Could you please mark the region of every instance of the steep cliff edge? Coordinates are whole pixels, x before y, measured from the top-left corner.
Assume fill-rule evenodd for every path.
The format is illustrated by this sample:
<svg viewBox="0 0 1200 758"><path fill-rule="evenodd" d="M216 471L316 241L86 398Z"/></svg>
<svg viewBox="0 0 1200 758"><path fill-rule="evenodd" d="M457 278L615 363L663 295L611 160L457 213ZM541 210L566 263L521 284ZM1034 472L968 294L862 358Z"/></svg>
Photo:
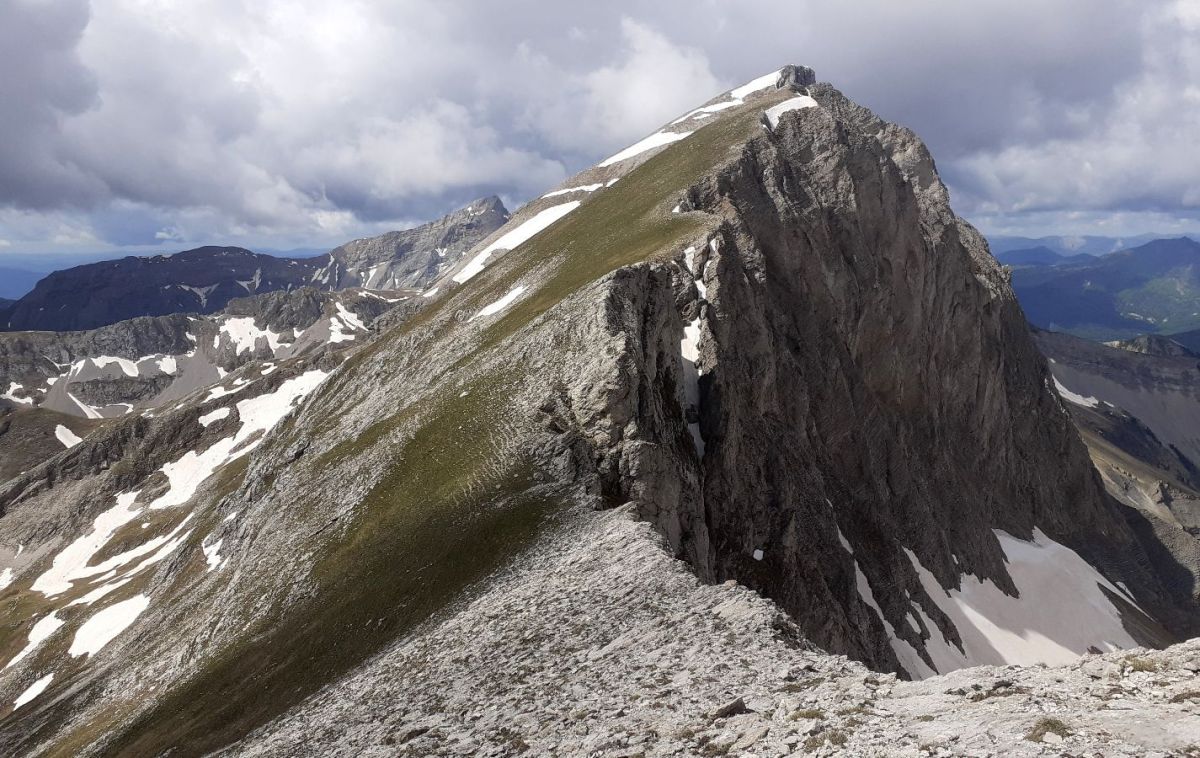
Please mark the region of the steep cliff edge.
<svg viewBox="0 0 1200 758"><path fill-rule="evenodd" d="M953 216L927 153L911 132L883 123L798 67L787 67L722 95L529 204L447 270L437 289L347 356L298 356L271 374L245 367L216 391L190 393L159 414L107 427L0 490L0 545L6 546L0 684L13 709L0 712L0 747L13 754L193 755L211 751L515 753L527 748L520 724L554 716L535 744L549 753L618 754L629 747L615 731L655 732L646 708L705 708L702 726L664 717L678 750L732 749L718 729L750 711L818 722L803 692L824 693L841 713L826 726L779 730L796 750L836 750L875 702L880 679L813 646L914 678L979 664L1068 663L1085 653L1167 643L1196 623L1192 600L1167 587L1101 487L1001 273L976 233ZM1161 743L1179 749L1195 720L1182 679L1195 659L1189 647L1164 656L1163 712L1175 730ZM565 716L586 725L599 689L614 681L597 741L579 740L559 709L509 700L506 679L553 703L581 703ZM621 506L656 526L678 563L657 547L646 528L589 511ZM322 704L339 687L348 687L363 725ZM904 743L896 724L862 736L864 747ZM498 647L454 644L488 628ZM614 663L604 658L642 638L649 644ZM1158 746L1153 735L1137 734L1121 750ZM1113 741L1088 721L1089 746ZM940 707L931 730L957 728ZM766 596L714 585L730 578ZM1024 748L1025 722L1004 744Z"/></svg>
<svg viewBox="0 0 1200 758"><path fill-rule="evenodd" d="M882 122L825 85L808 89L817 105L786 115L770 133L748 141L738 157L689 190L682 206L718 219L721 229L694 253L692 268L707 294L698 301L699 424L705 535L676 542L712 580L735 578L779 601L820 646L890 669L899 661L913 674L971 663L1027 662L1045 651L1019 643L1000 649L1005 634L1020 635L1050 608L1006 564L1005 540L1042 535L1069 547L1135 592L1142 607L1183 635L1196 633L1192 597L1168 597L1149 570L1146 556L1105 494L1033 344L1011 290L978 233L954 216L930 156L912 132ZM962 605L996 618L990 629L950 619ZM1057 643L1079 652L1104 642L1082 640L1065 629ZM1144 641L1156 639L1135 621L1127 621L1130 633ZM1023 610L999 608L1019 592ZM1094 578L1077 588L1096 593ZM884 617L873 612L869 591ZM1113 601L1129 611L1126 597Z"/></svg>

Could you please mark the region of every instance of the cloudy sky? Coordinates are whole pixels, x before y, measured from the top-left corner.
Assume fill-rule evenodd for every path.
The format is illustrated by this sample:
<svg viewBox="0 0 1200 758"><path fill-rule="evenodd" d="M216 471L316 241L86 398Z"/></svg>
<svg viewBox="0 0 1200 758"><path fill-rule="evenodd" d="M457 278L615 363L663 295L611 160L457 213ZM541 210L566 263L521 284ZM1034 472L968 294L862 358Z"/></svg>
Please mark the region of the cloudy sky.
<svg viewBox="0 0 1200 758"><path fill-rule="evenodd" d="M804 64L880 115L915 128L930 144L960 212L990 234L1111 234L1200 231L1200 0L991 0L812 2L805 0L658 0L654 2L363 0L0 0L0 263L28 254L184 248L212 242L280 249L329 247L347 239L428 219L484 194L498 193L513 207L723 90L788 62Z"/></svg>

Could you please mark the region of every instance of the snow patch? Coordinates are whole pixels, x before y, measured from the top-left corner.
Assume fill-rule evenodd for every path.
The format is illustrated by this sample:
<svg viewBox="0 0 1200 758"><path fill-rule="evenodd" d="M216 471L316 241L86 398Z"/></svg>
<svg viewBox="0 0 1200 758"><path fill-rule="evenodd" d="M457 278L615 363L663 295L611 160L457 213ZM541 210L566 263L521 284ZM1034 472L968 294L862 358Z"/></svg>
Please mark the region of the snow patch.
<svg viewBox="0 0 1200 758"><path fill-rule="evenodd" d="M37 697L45 690L54 678L55 674L51 673L34 682L14 700L13 711L17 710Z"/></svg>
<svg viewBox="0 0 1200 758"><path fill-rule="evenodd" d="M699 120L721 111L744 103L744 98L751 94L767 88L773 87L777 84L781 70L777 70L754 79L749 82L730 91L728 96L732 99L713 104L699 107L681 117L671 124L674 125L690 119L695 119Z"/></svg>
<svg viewBox="0 0 1200 758"><path fill-rule="evenodd" d="M745 84L734 89L729 93L732 98L740 100L753 93L769 87L774 87L778 82L782 69L778 69L751 80Z"/></svg>
<svg viewBox="0 0 1200 758"><path fill-rule="evenodd" d="M199 416L198 421L202 426L206 428L215 422L226 418L230 415L231 409L226 407L215 410L209 413Z"/></svg>
<svg viewBox="0 0 1200 758"><path fill-rule="evenodd" d="M482 271L492 253L501 250L513 250L575 209L580 205L580 201L572 201L544 209L515 228L507 232L486 247L479 253L459 272L452 278L459 283L464 283Z"/></svg>
<svg viewBox="0 0 1200 758"><path fill-rule="evenodd" d="M65 392L67 398L72 401L76 405L86 418L91 419L99 419L103 418L102 414L95 408L82 402L69 392Z"/></svg>
<svg viewBox="0 0 1200 758"><path fill-rule="evenodd" d="M584 185L552 191L541 196L543 199L578 192L593 192L603 187L603 183L596 183L594 184Z"/></svg>
<svg viewBox="0 0 1200 758"><path fill-rule="evenodd" d="M207 566L207 571L210 572L221 567L222 560L219 552L224 539L220 539L209 545L201 543L201 548L206 560Z"/></svg>
<svg viewBox="0 0 1200 758"><path fill-rule="evenodd" d="M652 149L684 139L691 135L693 131L679 132L659 131L622 150L599 163L598 167L606 167L622 161Z"/></svg>
<svg viewBox="0 0 1200 758"><path fill-rule="evenodd" d="M787 100L769 108L764 112L769 125L772 130L776 128L781 117L785 113L796 110L817 107L818 103L812 98L806 95L802 95Z"/></svg>
<svg viewBox="0 0 1200 758"><path fill-rule="evenodd" d="M55 435L58 441L68 449L82 442L82 439L69 429L61 424L56 426Z"/></svg>
<svg viewBox="0 0 1200 758"><path fill-rule="evenodd" d="M506 308L514 302L525 290L526 286L516 286L499 299L485 306L474 316L470 320L481 317L492 315Z"/></svg>
<svg viewBox="0 0 1200 758"><path fill-rule="evenodd" d="M268 329L261 329L257 326L253 317L241 317L237 318L227 318L222 321L219 332L229 337L235 346L235 353L239 355L244 352L253 351L260 339L265 339L272 353L278 350L280 346L280 335Z"/></svg>
<svg viewBox="0 0 1200 758"><path fill-rule="evenodd" d="M95 655L123 631L128 628L149 605L149 600L146 595L140 594L110 606L98 612L80 626L68 651L71 656Z"/></svg>
<svg viewBox="0 0 1200 758"><path fill-rule="evenodd" d="M18 403L32 406L34 402L32 398L19 398L15 396L16 392L23 389L23 385L15 382L10 382L9 388L6 393L0 394L0 398L6 399Z"/></svg>
<svg viewBox="0 0 1200 758"><path fill-rule="evenodd" d="M129 582L132 578L128 577L111 583L105 584L77 599L68 604L69 606L80 605L91 605Z"/></svg>
<svg viewBox="0 0 1200 758"><path fill-rule="evenodd" d="M367 327L356 314L346 308L340 301L335 304L336 315L331 317L329 326L330 332L329 343L336 343L355 340L356 336L350 331L366 331Z"/></svg>
<svg viewBox="0 0 1200 758"><path fill-rule="evenodd" d="M29 633L26 646L20 651L6 664L5 669L9 668L27 656L66 623L56 617L56 612L52 612L34 624Z"/></svg>
<svg viewBox="0 0 1200 758"><path fill-rule="evenodd" d="M905 550L926 592L954 624L963 642L962 650L945 639L917 605L917 609L929 630L941 640L929 639L925 646L940 673L975 665L1060 665L1070 663L1094 647L1106 652L1138 646L1125 629L1119 611L1105 595L1103 589L1119 595L1121 591L1072 550L1054 541L1035 527L1032 541L1021 540L1000 530L993 530L1007 559L1007 569L1019 593L1017 597L1007 595L993 583L965 574L961 579L961 589L946 591L911 551Z"/></svg>
<svg viewBox="0 0 1200 758"><path fill-rule="evenodd" d="M1097 408L1102 402L1094 397L1082 396L1073 392L1068 389L1054 376L1053 381L1058 392L1063 399L1080 406L1091 408Z"/></svg>

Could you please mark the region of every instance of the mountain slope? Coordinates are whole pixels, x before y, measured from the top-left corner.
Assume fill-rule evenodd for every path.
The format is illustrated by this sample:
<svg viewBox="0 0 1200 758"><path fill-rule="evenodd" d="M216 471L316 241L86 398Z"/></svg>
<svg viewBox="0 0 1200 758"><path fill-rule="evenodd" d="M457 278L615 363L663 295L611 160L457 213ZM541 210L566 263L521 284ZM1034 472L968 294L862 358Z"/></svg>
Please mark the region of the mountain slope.
<svg viewBox="0 0 1200 758"><path fill-rule="evenodd" d="M269 372L277 361L319 351L329 345L344 348L369 335L369 326L384 313L409 299L350 290L327 294L307 287L289 292L277 292L231 301L223 312L202 317L182 316L143 317L85 332L0 332L0 387L8 388L0 397L0 483L77 443L105 421L140 412L147 413L222 382L228 374L254 362Z"/></svg>
<svg viewBox="0 0 1200 758"><path fill-rule="evenodd" d="M881 121L799 67L787 67L718 97L526 206L448 270L419 310L405 311L352 354L301 356L227 396L195 395L152 416L126 418L0 488L0 539L12 579L0 596L9 620L0 649L12 661L0 684L21 706L0 721L0 745L13 754L195 755L220 749L308 753L394 751L413 739L412 753L521 752L533 706L512 714L502 680L536 678L545 701L588 700L597 688L587 664L619 649L622 627L636 640L649 618L684 619L687 637L600 705L618 721L652 688L667 711L722 697L704 717L710 722L784 706L741 702L740 646L793 662L796 691L824 684L785 652L818 647L917 678L981 663L1069 662L1085 652L1166 643L1195 631L1194 599L1163 579L1146 553L1154 538L1131 528L1102 488L1001 271L977 233L953 215L928 153L912 132ZM613 618L586 607L556 609L579 627L587 653L568 631L533 627L521 604L595 595L597 568L588 540L612 547L612 570L625 584ZM663 534L663 544L710 586L731 578L771 598L684 581L683 566L646 547L646 528L604 532L592 510L623 506ZM817 664L864 706L868 678L857 666L823 655ZM435 645L484 626L500 640L504 658ZM396 729L348 728L346 712L322 704L332 684L356 693L354 717ZM563 580L553 591L508 579L533 567ZM734 659L678 670L672 659L710 654ZM616 754L629 745L587 741L570 752ZM1162 718L1189 727L1186 705L1169 704ZM400 679L410 688L400 699L371 683ZM553 722L554 743L573 741L570 725ZM830 750L850 739L822 735ZM464 676L449 689L440 671Z"/></svg>
<svg viewBox="0 0 1200 758"><path fill-rule="evenodd" d="M1108 255L1096 260L1075 261L1050 267L1036 266L1017 268L1013 273L1013 287L1031 323L1043 328L1071 333L1088 338L1110 340L1136 336L1147 331L1166 333L1186 330L1200 325L1200 243L1185 238L1155 240L1133 249Z"/></svg>

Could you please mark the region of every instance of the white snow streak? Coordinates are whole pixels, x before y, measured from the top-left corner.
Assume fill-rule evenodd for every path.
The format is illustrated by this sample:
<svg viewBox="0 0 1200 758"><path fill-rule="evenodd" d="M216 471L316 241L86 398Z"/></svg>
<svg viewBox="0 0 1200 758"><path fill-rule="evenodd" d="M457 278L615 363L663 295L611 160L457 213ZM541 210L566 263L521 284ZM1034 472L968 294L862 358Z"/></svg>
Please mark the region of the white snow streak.
<svg viewBox="0 0 1200 758"><path fill-rule="evenodd" d="M597 164L600 167L606 167L635 156L643 152L681 140L691 135L693 131L677 132L659 131L624 149Z"/></svg>
<svg viewBox="0 0 1200 758"><path fill-rule="evenodd" d="M215 422L227 418L231 412L231 408L226 407L215 410L209 413L201 415L198 419L199 423L206 428Z"/></svg>
<svg viewBox="0 0 1200 758"><path fill-rule="evenodd" d="M1090 408L1097 408L1102 402L1094 397L1082 396L1073 392L1068 389L1055 377L1053 380L1056 388L1062 398L1077 405Z"/></svg>
<svg viewBox="0 0 1200 758"><path fill-rule="evenodd" d="M499 299L485 306L474 316L470 320L481 317L492 315L504 309L513 303L525 290L526 286L516 286Z"/></svg>
<svg viewBox="0 0 1200 758"><path fill-rule="evenodd" d="M812 98L806 95L802 95L787 100L769 108L764 112L771 129L775 129L782 115L786 112L808 108L817 107L818 103Z"/></svg>
<svg viewBox="0 0 1200 758"><path fill-rule="evenodd" d="M854 565L857 591L864 603L874 611L881 621L888 635L889 642L897 658L906 671L915 678L922 679L937 673L926 664L912 645L896 635L895 629L886 618L874 596L868 580L854 556L854 552L850 544L838 528L837 537L845 550L851 555Z"/></svg>
<svg viewBox="0 0 1200 758"><path fill-rule="evenodd" d="M32 684L15 699L13 707L14 711L33 700L45 690L54 678L55 674L51 673L39 679Z"/></svg>
<svg viewBox="0 0 1200 758"><path fill-rule="evenodd" d="M596 183L594 184L584 185L552 191L541 196L543 198L549 198L577 192L592 192L603 187L604 183Z"/></svg>
<svg viewBox="0 0 1200 758"><path fill-rule="evenodd" d="M58 441L68 449L80 443L82 439L69 429L61 424L56 426L55 435Z"/></svg>
<svg viewBox="0 0 1200 758"><path fill-rule="evenodd" d="M510 250L514 249L578 207L581 201L573 201L557 205L542 210L515 228L507 232L486 247L478 254L459 272L452 278L459 283L464 283L482 271L492 253L501 250Z"/></svg>
<svg viewBox="0 0 1200 758"><path fill-rule="evenodd" d="M729 95L731 99L695 109L686 114L672 123L674 125L693 118L700 119L705 118L715 113L744 103L744 98L753 93L770 87L774 87L778 80L780 74L779 70L758 77L745 84L730 91Z"/></svg>
<svg viewBox="0 0 1200 758"><path fill-rule="evenodd" d="M103 609L79 627L68 652L72 656L94 655L132 624L149 605L149 600L146 595L140 594Z"/></svg>
<svg viewBox="0 0 1200 758"><path fill-rule="evenodd" d="M753 93L769 87L774 87L778 81L782 68L763 75L752 80L741 86L731 90L730 95L732 98L740 100Z"/></svg>

